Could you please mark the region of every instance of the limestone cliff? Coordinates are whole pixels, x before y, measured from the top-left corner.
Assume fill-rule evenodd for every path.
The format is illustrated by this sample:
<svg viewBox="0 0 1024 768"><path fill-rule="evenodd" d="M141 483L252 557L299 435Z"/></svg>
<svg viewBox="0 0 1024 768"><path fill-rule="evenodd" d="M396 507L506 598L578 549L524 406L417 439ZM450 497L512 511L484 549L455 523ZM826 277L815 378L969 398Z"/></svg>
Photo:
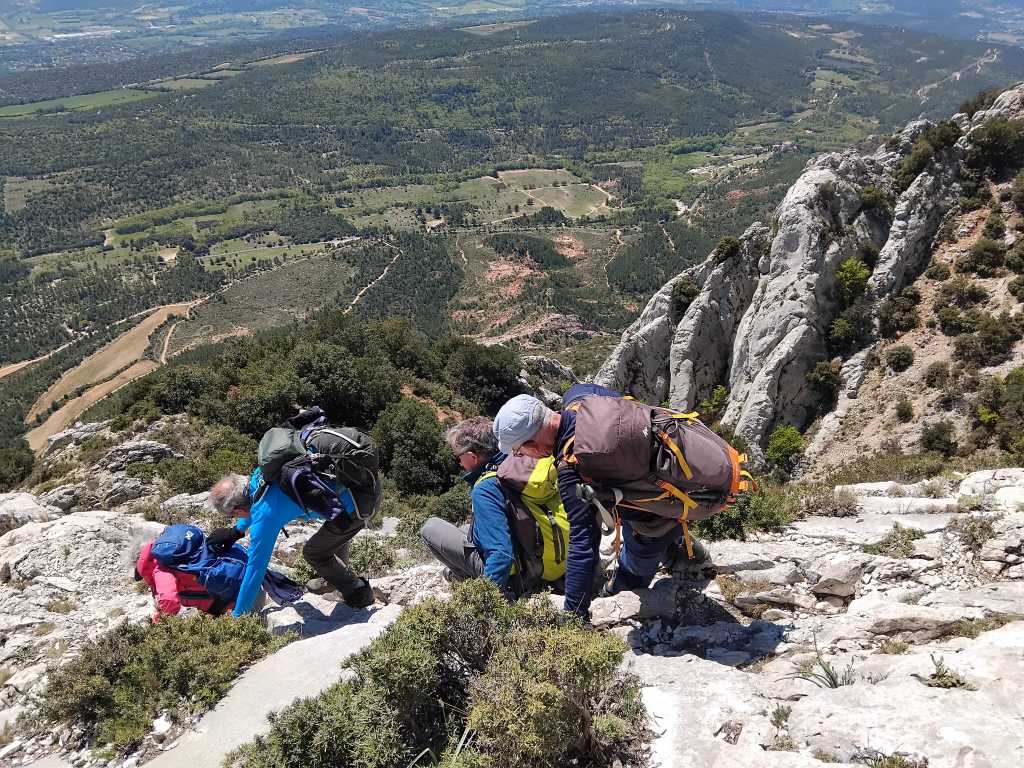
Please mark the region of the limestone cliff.
<svg viewBox="0 0 1024 768"><path fill-rule="evenodd" d="M650 301L638 320L628 329L596 377L601 384L625 390L648 402L668 401L677 408L691 409L718 384L727 385L730 397L721 422L749 443L754 462L763 460L762 449L770 431L779 423L807 427L817 415L820 397L808 386L806 376L817 363L831 359L828 331L842 308L837 270L845 260L868 253L878 255L866 290L873 309L914 281L930 261L936 236L944 221L954 214L962 192L960 182L975 130L992 119L1024 117L1023 84L1001 95L990 110L951 119L964 134L954 145L943 148L909 184L898 184L900 170L918 138L933 126L927 121L915 121L874 153L865 155L852 151L827 154L812 160L777 208L770 228L757 222L742 235L740 251L720 264L715 254L668 282ZM856 397L869 356L863 348L843 364L843 386L846 397ZM679 317L670 301L674 285L682 279L693 280L701 290Z"/></svg>

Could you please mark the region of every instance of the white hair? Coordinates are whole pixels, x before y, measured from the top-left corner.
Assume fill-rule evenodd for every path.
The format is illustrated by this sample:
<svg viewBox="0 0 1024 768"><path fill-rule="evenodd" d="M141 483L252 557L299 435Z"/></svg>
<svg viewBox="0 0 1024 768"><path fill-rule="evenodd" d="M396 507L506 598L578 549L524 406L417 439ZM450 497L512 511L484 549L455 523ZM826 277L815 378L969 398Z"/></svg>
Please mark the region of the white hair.
<svg viewBox="0 0 1024 768"><path fill-rule="evenodd" d="M209 503L213 510L226 517L231 517L233 510L238 507L249 508L251 504L248 493L249 478L243 475L233 473L224 476L211 488Z"/></svg>

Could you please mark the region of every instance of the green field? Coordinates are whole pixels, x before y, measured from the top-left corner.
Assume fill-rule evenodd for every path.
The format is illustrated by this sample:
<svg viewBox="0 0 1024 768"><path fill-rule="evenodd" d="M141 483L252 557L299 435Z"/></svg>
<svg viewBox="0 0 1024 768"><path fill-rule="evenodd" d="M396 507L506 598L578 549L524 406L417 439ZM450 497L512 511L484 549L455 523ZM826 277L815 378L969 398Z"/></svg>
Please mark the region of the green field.
<svg viewBox="0 0 1024 768"><path fill-rule="evenodd" d="M583 183L557 187L547 187L530 190L529 194L541 204L557 208L570 218L579 218L605 209L606 195L591 185Z"/></svg>
<svg viewBox="0 0 1024 768"><path fill-rule="evenodd" d="M551 170L545 169L523 169L525 170L502 171L498 172L499 179L512 187L522 189L531 189L551 186L557 183L579 183L581 180L569 171L562 169Z"/></svg>
<svg viewBox="0 0 1024 768"><path fill-rule="evenodd" d="M81 110L98 108L147 99L159 95L159 92L134 89L117 89L97 93L18 105L13 105L0 108L0 118L13 118L33 115L44 111Z"/></svg>
<svg viewBox="0 0 1024 768"><path fill-rule="evenodd" d="M174 79L166 80L153 84L153 87L172 91L191 90L213 86L217 84L218 79L187 78Z"/></svg>

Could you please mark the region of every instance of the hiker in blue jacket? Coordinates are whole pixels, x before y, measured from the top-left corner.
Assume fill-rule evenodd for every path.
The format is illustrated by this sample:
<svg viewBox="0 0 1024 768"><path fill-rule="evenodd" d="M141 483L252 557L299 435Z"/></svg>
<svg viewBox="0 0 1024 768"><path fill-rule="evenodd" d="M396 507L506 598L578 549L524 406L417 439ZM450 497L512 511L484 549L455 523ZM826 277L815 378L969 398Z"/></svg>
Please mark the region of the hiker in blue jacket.
<svg viewBox="0 0 1024 768"><path fill-rule="evenodd" d="M348 489L344 487L337 496L349 513L327 520L297 504L275 483L263 484L261 471L258 467L249 478L236 474L224 476L211 490L210 501L214 509L227 517L240 516L234 526L215 530L207 538L213 548L229 546L244 536L247 530L249 535L248 562L232 615L238 617L250 611L258 595L279 534L286 525L294 521L324 521L322 526L303 546L303 556L328 585L340 592L346 604L356 608L367 607L375 601L369 580L353 574L346 564L351 540L366 523L354 513L356 503ZM261 484L265 490L258 494Z"/></svg>
<svg viewBox="0 0 1024 768"><path fill-rule="evenodd" d="M512 535L506 511L506 498L496 476L480 477L486 473L495 471L506 456L498 450L490 418L476 417L462 422L446 432L446 440L465 473L462 478L471 486L472 517L468 525L460 527L437 517L430 517L421 528L420 537L432 554L447 567L450 577L455 581L483 576L491 580L509 597L521 591L517 579L510 577L515 557Z"/></svg>

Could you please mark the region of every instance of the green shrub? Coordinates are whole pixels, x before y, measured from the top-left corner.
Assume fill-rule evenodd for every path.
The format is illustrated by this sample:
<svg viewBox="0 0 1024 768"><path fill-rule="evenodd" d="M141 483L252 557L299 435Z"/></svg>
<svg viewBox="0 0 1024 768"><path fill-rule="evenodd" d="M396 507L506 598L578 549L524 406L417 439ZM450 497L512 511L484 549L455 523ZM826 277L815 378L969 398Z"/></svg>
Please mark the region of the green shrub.
<svg viewBox="0 0 1024 768"><path fill-rule="evenodd" d="M841 363L838 359L831 361L819 361L815 366L806 376L806 380L813 390L817 393L821 400L821 410L829 410L836 402L841 384Z"/></svg>
<svg viewBox="0 0 1024 768"><path fill-rule="evenodd" d="M950 305L962 308L967 308L987 301L989 297L988 291L981 285L963 275L959 275L941 285L937 293L937 305Z"/></svg>
<svg viewBox="0 0 1024 768"><path fill-rule="evenodd" d="M888 350L886 354L886 363L891 370L898 372L906 371L913 363L914 359L914 352L908 345L897 345Z"/></svg>
<svg viewBox="0 0 1024 768"><path fill-rule="evenodd" d="M857 302L843 311L832 323L829 335L829 342L835 352L839 354L844 354L854 351L870 341L873 328L872 316L870 306L863 300Z"/></svg>
<svg viewBox="0 0 1024 768"><path fill-rule="evenodd" d="M1004 220L999 212L993 212L986 221L983 230L984 237L996 241L1002 240L1006 233L1006 228Z"/></svg>
<svg viewBox="0 0 1024 768"><path fill-rule="evenodd" d="M1009 292L1020 302L1024 302L1024 276L1018 275L1009 282L1008 287Z"/></svg>
<svg viewBox="0 0 1024 768"><path fill-rule="evenodd" d="M1003 378L994 377L981 389L972 406L976 424L976 432L980 431L989 439L994 438L998 446L1017 462L1024 460L1024 368L1015 368Z"/></svg>
<svg viewBox="0 0 1024 768"><path fill-rule="evenodd" d="M879 331L885 338L894 338L917 327L919 323L919 318L917 307L921 299L919 291L911 286L906 288L897 296L889 298L882 302L878 309Z"/></svg>
<svg viewBox="0 0 1024 768"><path fill-rule="evenodd" d="M495 412L511 397L520 391L518 376L520 368L517 356L510 350L500 345L487 347L476 343L461 341L449 354L443 370L443 380L454 390L487 412Z"/></svg>
<svg viewBox="0 0 1024 768"><path fill-rule="evenodd" d="M964 333L970 333L975 329L975 325L974 321L976 314L973 310L965 314L955 306L943 306L937 312L937 318L941 329L944 334L948 336L957 336Z"/></svg>
<svg viewBox="0 0 1024 768"><path fill-rule="evenodd" d="M802 436L796 428L790 425L779 425L774 428L769 437L765 453L766 458L773 464L787 471L791 470L805 449L805 444Z"/></svg>
<svg viewBox="0 0 1024 768"><path fill-rule="evenodd" d="M1024 240L1020 240L1007 253L1005 257L1005 266L1010 270L1019 274L1024 273Z"/></svg>
<svg viewBox="0 0 1024 768"><path fill-rule="evenodd" d="M740 240L733 236L724 236L718 242L714 250L714 254L718 262L721 263L738 255L742 245Z"/></svg>
<svg viewBox="0 0 1024 768"><path fill-rule="evenodd" d="M697 407L701 420L708 424L713 424L717 422L728 403L729 391L724 385L716 385L709 396L700 401Z"/></svg>
<svg viewBox="0 0 1024 768"><path fill-rule="evenodd" d="M957 359L979 368L998 364L1010 359L1014 344L1024 336L1024 319L1019 315L1012 316L1004 311L998 316L976 311L970 319L973 327L971 332L959 334L954 341L954 352Z"/></svg>
<svg viewBox="0 0 1024 768"><path fill-rule="evenodd" d="M902 527L899 523L895 523L892 529L879 543L863 545L863 549L867 554L880 555L895 558L907 558L913 551L913 541L924 538L925 534L918 529Z"/></svg>
<svg viewBox="0 0 1024 768"><path fill-rule="evenodd" d="M1015 176L1012 187L1012 199L1019 212L1024 212L1024 171L1021 171Z"/></svg>
<svg viewBox="0 0 1024 768"><path fill-rule="evenodd" d="M642 741L643 711L637 683L617 673L626 648L622 640L567 620L545 598L508 603L490 581L477 580L456 585L449 601L429 599L405 611L396 622L350 662L356 679L332 686L315 698L298 702L276 716L268 732L230 755L226 764L235 768L333 768L344 765L366 768L406 768L430 756L427 764L466 768L515 768L526 765L549 766L574 764L610 768L620 755Z"/></svg>
<svg viewBox="0 0 1024 768"><path fill-rule="evenodd" d="M682 277L676 281L672 288L671 297L672 310L676 316L680 317L685 313L693 299L699 294L699 288L695 282L687 277Z"/></svg>
<svg viewBox="0 0 1024 768"><path fill-rule="evenodd" d="M863 208L870 210L877 209L888 209L889 205L887 197L884 192L873 186L868 186L861 189L859 193L860 202Z"/></svg>
<svg viewBox="0 0 1024 768"><path fill-rule="evenodd" d="M912 421L914 414L913 406L906 398L899 400L896 406L896 415L899 422L906 423Z"/></svg>
<svg viewBox="0 0 1024 768"><path fill-rule="evenodd" d="M949 364L944 361L937 361L929 365L925 372L924 382L931 388L941 388L945 386L950 374Z"/></svg>
<svg viewBox="0 0 1024 768"><path fill-rule="evenodd" d="M959 257L956 261L957 272L965 273L970 272L986 278L999 275L1005 262L1006 248L1002 242L983 237L974 244L969 252Z"/></svg>
<svg viewBox="0 0 1024 768"><path fill-rule="evenodd" d="M712 540L733 539L742 540L754 532L778 530L793 521L794 517L785 495L778 490L763 489L740 497L736 504L709 518L693 524L691 528L693 535L703 539Z"/></svg>
<svg viewBox="0 0 1024 768"><path fill-rule="evenodd" d="M395 567L397 559L394 544L390 538L379 536L359 536L353 540L350 549L348 562L351 568L358 574L372 578L382 576Z"/></svg>
<svg viewBox="0 0 1024 768"><path fill-rule="evenodd" d="M459 482L442 494L435 496L416 495L405 498L405 502L393 514L399 518L398 535L404 545L419 546L419 530L429 517L438 517L456 525L461 525L469 521L471 509L469 486L465 483Z"/></svg>
<svg viewBox="0 0 1024 768"><path fill-rule="evenodd" d="M1007 168L1018 165L1024 156L1024 138L1021 121L998 118L988 121L971 134L971 147L968 158L969 165L983 171L999 174Z"/></svg>
<svg viewBox="0 0 1024 768"><path fill-rule="evenodd" d="M137 743L150 731L154 717L165 708L175 717L202 712L212 707L223 695L243 667L283 646L288 640L275 637L262 628L257 618L227 620L201 614L185 618L166 617L157 624L123 624L87 643L72 661L51 671L40 701L40 716L48 723L72 722L83 726L94 742L123 750Z"/></svg>
<svg viewBox="0 0 1024 768"><path fill-rule="evenodd" d="M922 137L916 141L910 154L904 158L894 177L895 185L898 191L902 192L909 188L914 181L930 163L936 151L926 138Z"/></svg>
<svg viewBox="0 0 1024 768"><path fill-rule="evenodd" d="M381 466L403 494L438 493L452 485L451 471L453 467L451 453L444 442L442 430L431 407L417 400L406 397L386 409L373 429L373 437L377 447Z"/></svg>
<svg viewBox="0 0 1024 768"><path fill-rule="evenodd" d="M872 271L877 264L878 259L880 255L880 250L878 246L869 242L861 245L859 251L859 257Z"/></svg>
<svg viewBox="0 0 1024 768"><path fill-rule="evenodd" d="M942 262L933 262L926 270L924 274L928 279L939 282L946 280L950 277L951 273L949 266Z"/></svg>
<svg viewBox="0 0 1024 768"><path fill-rule="evenodd" d="M862 297L865 291L871 272L865 263L857 258L850 258L843 261L837 270L836 279L839 290L842 307L849 307Z"/></svg>
<svg viewBox="0 0 1024 768"><path fill-rule="evenodd" d="M28 477L33 470L34 457L33 453L28 447L24 440L16 440L13 445L0 447L0 492L10 490Z"/></svg>
<svg viewBox="0 0 1024 768"><path fill-rule="evenodd" d="M956 451L958 446L955 434L955 426L949 420L943 420L925 426L922 431L921 446L923 450L937 453L947 457L953 455Z"/></svg>

